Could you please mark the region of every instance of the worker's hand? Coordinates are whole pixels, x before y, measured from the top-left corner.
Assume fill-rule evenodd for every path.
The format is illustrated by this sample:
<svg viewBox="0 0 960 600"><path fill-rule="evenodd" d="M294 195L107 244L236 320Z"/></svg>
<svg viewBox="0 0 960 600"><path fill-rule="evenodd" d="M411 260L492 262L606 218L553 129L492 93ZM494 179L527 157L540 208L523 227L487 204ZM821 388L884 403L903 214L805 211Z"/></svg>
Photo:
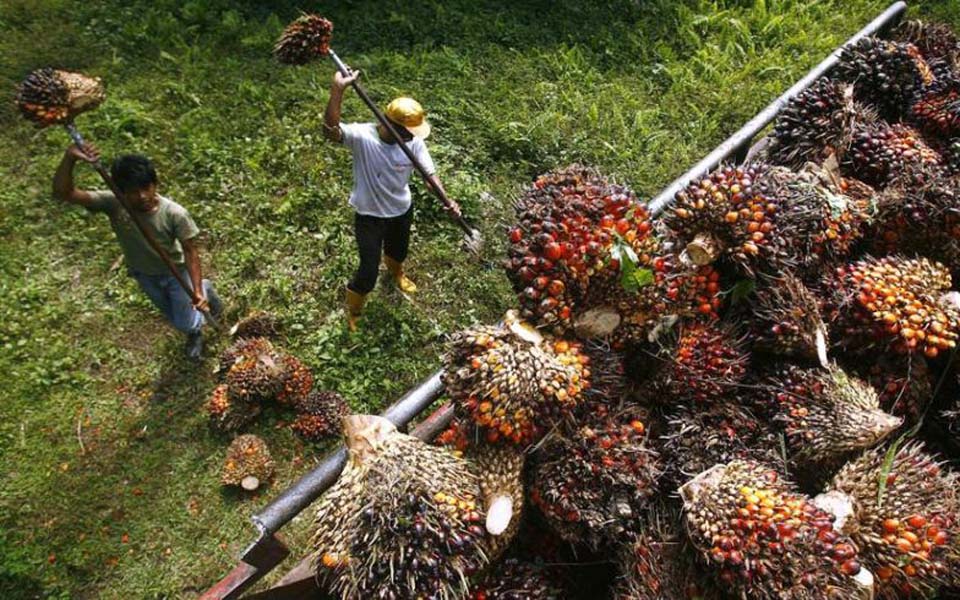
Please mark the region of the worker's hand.
<svg viewBox="0 0 960 600"><path fill-rule="evenodd" d="M334 72L333 85L341 91L353 84L360 76L360 70L354 70L348 75L344 75L338 70Z"/></svg>
<svg viewBox="0 0 960 600"><path fill-rule="evenodd" d="M460 205L454 200L449 200L449 206L445 206L444 209L447 214L452 216L458 218L462 216L462 211Z"/></svg>
<svg viewBox="0 0 960 600"><path fill-rule="evenodd" d="M82 150L72 143L66 150L66 155L73 159L91 163L93 163L100 159L100 151L93 143L85 143Z"/></svg>
<svg viewBox="0 0 960 600"><path fill-rule="evenodd" d="M192 301L194 308L202 312L206 313L210 311L210 306L206 297L201 294L194 294Z"/></svg>

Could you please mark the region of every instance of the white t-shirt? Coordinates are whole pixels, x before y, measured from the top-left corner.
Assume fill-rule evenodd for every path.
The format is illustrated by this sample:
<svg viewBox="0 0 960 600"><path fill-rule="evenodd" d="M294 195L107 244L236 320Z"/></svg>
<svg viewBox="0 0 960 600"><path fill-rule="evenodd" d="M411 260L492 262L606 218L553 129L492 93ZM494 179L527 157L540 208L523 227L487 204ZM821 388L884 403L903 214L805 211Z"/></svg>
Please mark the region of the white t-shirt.
<svg viewBox="0 0 960 600"><path fill-rule="evenodd" d="M408 182L414 166L397 144L391 144L381 141L374 123L341 124L343 144L353 152L353 186L349 202L359 214L388 218L403 215L411 207L411 194ZM429 175L434 175L435 167L423 139L415 138L406 144L424 167Z"/></svg>

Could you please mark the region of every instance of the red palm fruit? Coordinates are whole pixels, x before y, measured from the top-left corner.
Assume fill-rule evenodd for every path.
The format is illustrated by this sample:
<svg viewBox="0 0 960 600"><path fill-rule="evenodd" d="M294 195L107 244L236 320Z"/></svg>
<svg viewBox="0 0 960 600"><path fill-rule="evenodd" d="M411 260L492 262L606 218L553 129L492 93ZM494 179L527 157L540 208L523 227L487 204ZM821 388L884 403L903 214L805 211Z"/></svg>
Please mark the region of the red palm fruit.
<svg viewBox="0 0 960 600"><path fill-rule="evenodd" d="M659 396L667 399L671 403L692 402L702 404L724 401L725 395L735 390L745 375L749 356L743 346L743 340L727 327L708 323L695 323L681 328L676 346L667 360L666 367L660 372L656 386L664 391Z"/></svg>

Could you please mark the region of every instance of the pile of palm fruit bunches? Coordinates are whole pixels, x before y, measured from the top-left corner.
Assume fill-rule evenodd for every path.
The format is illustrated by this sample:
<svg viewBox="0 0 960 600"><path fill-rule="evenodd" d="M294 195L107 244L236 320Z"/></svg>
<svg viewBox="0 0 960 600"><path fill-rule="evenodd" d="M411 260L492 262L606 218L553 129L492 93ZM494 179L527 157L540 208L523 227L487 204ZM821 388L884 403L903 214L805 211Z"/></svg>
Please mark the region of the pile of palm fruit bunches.
<svg viewBox="0 0 960 600"><path fill-rule="evenodd" d="M688 184L656 219L629 188L578 164L542 175L519 194L504 264L518 301L497 326L474 326L449 337L442 379L455 419L431 444L404 434L379 417L346 417L348 464L339 482L315 503L314 563L319 581L337 598L614 598L618 600L945 598L960 591L960 478L948 462L957 459L960 385L953 362L960 326L960 295L953 287L960 265L960 43L947 27L909 22L884 39L868 38L844 50L838 66L787 105L776 121L764 154L749 164L724 166Z"/></svg>

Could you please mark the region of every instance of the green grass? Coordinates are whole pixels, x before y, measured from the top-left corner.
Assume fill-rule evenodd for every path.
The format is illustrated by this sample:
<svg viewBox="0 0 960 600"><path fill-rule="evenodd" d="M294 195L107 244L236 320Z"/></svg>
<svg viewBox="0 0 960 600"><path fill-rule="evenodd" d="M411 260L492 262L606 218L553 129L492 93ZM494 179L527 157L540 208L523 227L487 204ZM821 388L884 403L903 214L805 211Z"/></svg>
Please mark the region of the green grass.
<svg viewBox="0 0 960 600"><path fill-rule="evenodd" d="M362 334L345 333L340 305L342 286L354 267L347 153L322 142L319 125L331 74L330 64L284 69L271 62L269 50L281 26L309 4L240 2L6 0L0 8L0 87L8 92L31 69L46 65L87 71L105 78L109 100L79 125L110 156L123 151L144 151L160 165L163 191L187 206L205 231L207 262L234 317L256 306L279 314L286 328L285 346L312 366L320 385L342 391L356 411L376 411L438 366L443 334L472 322L493 322L512 303L509 287L499 268L485 268L458 252L458 234L420 189L410 272L422 287L414 305L380 289L371 297ZM277 482L253 499L220 489L217 476L228 438L211 433L199 409L212 387L211 361L196 369L180 360L181 339L164 325L121 268L110 270L120 253L105 221L50 200L50 177L67 141L61 130L38 131L23 123L5 100L0 114L0 352L0 598L192 598L224 574L254 534L247 517L315 464L326 448L302 443L283 424L288 415L270 411L251 429L269 440L280 468ZM729 134L886 5L879 0L767 1L409 2L355 2L324 13L337 25L334 45L344 59L364 71L367 89L382 102L399 93L411 93L427 106L435 126L430 146L447 188L486 234L488 258L496 265L513 195L537 172L573 161L594 164L649 197ZM960 8L949 2L917 3L913 15L938 17L960 27ZM284 531L296 554L305 552L310 518L303 517ZM348 93L344 119L369 119L358 99ZM97 185L88 171L82 182Z"/></svg>

